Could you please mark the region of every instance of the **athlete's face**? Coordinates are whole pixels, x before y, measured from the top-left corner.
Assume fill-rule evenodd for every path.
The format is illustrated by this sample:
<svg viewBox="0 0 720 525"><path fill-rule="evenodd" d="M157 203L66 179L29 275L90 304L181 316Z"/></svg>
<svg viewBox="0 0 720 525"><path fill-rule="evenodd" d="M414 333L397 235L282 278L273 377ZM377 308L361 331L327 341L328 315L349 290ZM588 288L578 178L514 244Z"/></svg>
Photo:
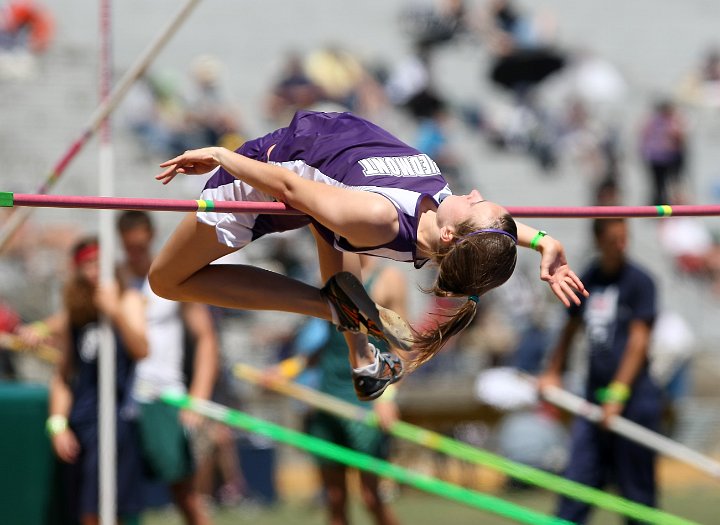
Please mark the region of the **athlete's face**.
<svg viewBox="0 0 720 525"><path fill-rule="evenodd" d="M491 224L499 217L507 213L507 210L501 206L493 202L485 200L478 190L473 190L469 194L463 195L452 195L445 198L438 207L436 219L438 227L442 230L447 229L454 232L457 225L464 221L468 221L480 228Z"/></svg>

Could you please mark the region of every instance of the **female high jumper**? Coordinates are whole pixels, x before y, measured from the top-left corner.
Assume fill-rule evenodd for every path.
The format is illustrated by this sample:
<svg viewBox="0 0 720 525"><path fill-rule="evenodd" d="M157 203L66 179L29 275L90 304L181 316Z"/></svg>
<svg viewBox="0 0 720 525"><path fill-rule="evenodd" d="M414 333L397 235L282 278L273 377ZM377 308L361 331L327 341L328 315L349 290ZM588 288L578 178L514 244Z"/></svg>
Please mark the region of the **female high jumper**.
<svg viewBox="0 0 720 525"><path fill-rule="evenodd" d="M582 283L568 265L562 243L543 232L514 221L505 208L484 198L476 189L466 195L453 195L434 161L381 128L352 114L298 111L288 126L248 142L235 152L217 146L192 150L160 164L165 170L155 177L166 185L178 174L194 175L212 172L200 198L219 201L282 202L306 215L234 214L209 211L187 214L154 261L150 271L150 284L157 294L172 300L202 302L228 308L286 311L330 320L347 334L355 389L360 399L374 399L403 374L403 362L393 355L380 353L367 343L367 334L378 336L397 348L411 351L414 366L427 361L454 335L465 329L474 317L479 296L504 283L514 271L518 245L535 249L541 253L540 276L567 307L587 293ZM438 266L438 276L430 292L439 296L467 296L469 300L427 332L415 333L398 315L375 306L359 282L361 253L412 263L418 268L430 261ZM317 243L321 275L327 284L321 289L255 266L210 264L265 234L304 227L309 224Z"/></svg>

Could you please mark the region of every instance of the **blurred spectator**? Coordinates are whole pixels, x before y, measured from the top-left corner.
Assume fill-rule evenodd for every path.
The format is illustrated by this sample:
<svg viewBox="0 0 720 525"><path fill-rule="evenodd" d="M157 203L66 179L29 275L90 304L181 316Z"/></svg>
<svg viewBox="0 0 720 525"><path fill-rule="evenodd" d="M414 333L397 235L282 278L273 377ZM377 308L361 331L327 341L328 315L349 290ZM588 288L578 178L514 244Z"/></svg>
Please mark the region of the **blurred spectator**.
<svg viewBox="0 0 720 525"><path fill-rule="evenodd" d="M662 407L662 392L650 376L648 362L651 330L657 314L656 287L652 276L625 256L628 239L627 223L622 219L599 219L594 221L593 228L599 256L581 278L591 295L578 307L571 306L568 320L550 357L546 372L541 378L540 387L561 385L561 378L575 334L584 325L588 346L588 374L585 395L589 401L601 403L604 414L603 428L613 416L621 415L654 431L659 431ZM579 416L573 423L570 459L565 475L568 479L599 488L611 483L617 485L623 497L652 507L656 505L655 453L650 449L612 433ZM581 524L585 523L591 506L562 496L557 509L557 517Z"/></svg>
<svg viewBox="0 0 720 525"><path fill-rule="evenodd" d="M486 9L482 16L482 33L487 43L490 54L494 57L489 73L490 79L498 85L509 90L520 98L524 97L530 88L534 87L551 75L564 67L566 60L563 54L552 45L555 29L554 19L546 15L532 17L521 12L512 0L490 0L486 5Z"/></svg>
<svg viewBox="0 0 720 525"><path fill-rule="evenodd" d="M586 172L593 190L597 193L601 186L608 184L620 185L622 144L620 132L628 85L615 65L591 50L585 49L571 53L569 62L563 73L553 79L549 91L559 98L561 108L558 125L557 153L577 163L579 168Z"/></svg>
<svg viewBox="0 0 720 525"><path fill-rule="evenodd" d="M419 119L415 147L420 151L429 155L435 160L451 187L460 187L460 161L450 144L448 134L452 116L442 100L436 98L427 109L429 113ZM416 97L413 102L418 102Z"/></svg>
<svg viewBox="0 0 720 525"><path fill-rule="evenodd" d="M321 100L323 95L322 89L311 80L305 71L302 56L295 52L288 52L281 73L270 89L266 104L266 114L271 121L276 123L280 122L287 123L298 109L309 109Z"/></svg>
<svg viewBox="0 0 720 525"><path fill-rule="evenodd" d="M667 310L660 313L654 325L652 335L649 355L651 376L658 386L664 388L671 400L676 400L687 393L687 366L696 349L696 336L692 328L681 314L675 311Z"/></svg>
<svg viewBox="0 0 720 525"><path fill-rule="evenodd" d="M686 319L684 314L671 310L665 310L660 312L654 325L651 340L649 356L650 365L649 370L653 381L663 390L665 403L662 434L673 436L679 429L679 414L683 407L678 405L686 396L691 395L692 385L691 363L698 349L696 333Z"/></svg>
<svg viewBox="0 0 720 525"><path fill-rule="evenodd" d="M154 77L144 76L133 84L121 106L119 113L125 124L136 137L143 151L148 154L164 158L176 154L184 149L187 144L185 138L183 105L173 81L168 77L158 76Z"/></svg>
<svg viewBox="0 0 720 525"><path fill-rule="evenodd" d="M660 243L665 253L671 257L676 269L687 274L701 274L707 272L707 257L715 244L712 235L700 217L670 217L658 223L658 231Z"/></svg>
<svg viewBox="0 0 720 525"><path fill-rule="evenodd" d="M20 325L21 321L19 316L15 310L10 306L0 299L0 333L13 333Z"/></svg>
<svg viewBox="0 0 720 525"><path fill-rule="evenodd" d="M700 108L715 109L720 108L720 50L716 47L711 47L704 54L698 68L687 76L679 87L677 95L680 101L686 104Z"/></svg>
<svg viewBox="0 0 720 525"><path fill-rule="evenodd" d="M453 41L458 35L465 34L468 29L468 12L465 0L439 0L432 5L428 4L413 3L402 10L399 16L401 28L413 39L413 44L417 47L423 48L429 51L439 45Z"/></svg>
<svg viewBox="0 0 720 525"><path fill-rule="evenodd" d="M16 310L22 319L41 319L60 307L62 282L67 274L68 255L81 234L77 225L58 220L41 224L31 218L23 223L5 245L0 262L0 294L4 300ZM3 207L0 211L0 224L7 225L6 219L11 217L16 209ZM32 341L24 340L25 344L32 346L42 341L35 336ZM26 372L35 373L31 370L19 365L17 372L22 375ZM21 335L27 331L29 325L21 325L18 329Z"/></svg>
<svg viewBox="0 0 720 525"><path fill-rule="evenodd" d="M20 273L35 280L49 277L56 278L65 272L65 256L81 235L77 226L68 222L55 221L51 224L41 224L30 219L22 222L3 248L1 264L16 264ZM0 213L0 223L4 226L10 223L17 208L1 208ZM13 284L3 282L10 272L4 268L0 275L0 284L5 285Z"/></svg>
<svg viewBox="0 0 720 525"><path fill-rule="evenodd" d="M557 149L559 153L575 163L584 171L595 194L592 198L596 200L602 188L612 185L618 187L621 182L620 163L621 165L620 138L616 128L605 119L596 118L591 111L592 105L585 102L579 98L572 98L567 100L558 128Z"/></svg>
<svg viewBox="0 0 720 525"><path fill-rule="evenodd" d="M221 506L229 507L239 505L247 496L247 486L240 467L237 448L237 439L235 431L226 425L212 421L208 421L204 430L209 441L207 450L203 455L203 459L198 465L197 473L198 491L207 499L215 497ZM219 489L215 490L215 483L216 474L219 474L220 480Z"/></svg>
<svg viewBox="0 0 720 525"><path fill-rule="evenodd" d="M32 77L36 72L37 67L36 60L37 55L46 51L52 41L54 34L54 19L48 10L32 0L9 0L0 5L0 79L22 79Z"/></svg>
<svg viewBox="0 0 720 525"><path fill-rule="evenodd" d="M684 120L676 107L670 100L661 99L656 104L651 113L642 125L640 136L640 152L651 180L651 191L648 205L674 204L681 195L681 185L684 173L687 145L687 132Z"/></svg>
<svg viewBox="0 0 720 525"><path fill-rule="evenodd" d="M174 156L188 149L210 145L219 145L232 150L236 149L245 141L242 133L239 112L232 103L222 83L222 62L210 55L201 55L191 63L189 75L190 82L180 87L172 75L144 76L133 85L122 105L120 112L125 124L137 137L141 146L146 153L163 157Z"/></svg>
<svg viewBox="0 0 720 525"><path fill-rule="evenodd" d="M396 106L407 106L414 116L418 116L416 111L412 111L416 104L411 104L412 99L435 89L431 87L430 57L426 48L418 47L413 53L399 61L390 71L385 83L385 90L389 101Z"/></svg>
<svg viewBox="0 0 720 525"><path fill-rule="evenodd" d="M720 296L720 242L702 219L698 217L671 217L658 224L658 231L660 243L665 253L671 256L676 270L684 274L693 276L709 281L710 289Z"/></svg>
<svg viewBox="0 0 720 525"><path fill-rule="evenodd" d="M175 502L187 525L202 525L210 523L210 518L195 485L192 451L188 433L197 432L204 420L195 412L181 411L158 400L163 391L186 392L200 399L210 399L216 377L218 364L218 349L214 326L207 306L195 303L179 303L160 298L151 291L146 277L152 260L151 248L154 235L154 228L149 215L142 211L127 211L118 216L117 227L126 258L119 271L126 286L139 292L144 299L148 349L148 356L138 363L132 395L138 406L138 422L144 459L152 478L168 484ZM195 344L193 375L187 388L183 370L186 328Z"/></svg>
<svg viewBox="0 0 720 525"><path fill-rule="evenodd" d="M192 147L200 147L208 145L218 145L234 150L241 146L244 141L242 134L239 113L231 101L222 80L223 65L218 58L212 55L200 55L193 60L190 67L190 83L186 90L184 103L189 137L188 141Z"/></svg>
<svg viewBox="0 0 720 525"><path fill-rule="evenodd" d="M489 137L495 145L519 149L530 154L542 169L548 171L556 164L555 139L556 132L546 109L540 105L537 95L538 88L549 78L565 67L567 60L564 52L553 44L555 25L552 17L547 15L537 16L526 15L510 0L491 0L485 4L480 17L480 32L490 55L487 77L498 88L510 95L513 107L507 108L505 116L490 118L488 123Z"/></svg>
<svg viewBox="0 0 720 525"><path fill-rule="evenodd" d="M61 331L62 357L50 384L49 415L47 426L55 453L62 462L63 487L67 492L62 499L67 505L69 515L84 525L98 524L98 468L99 462L98 439L98 377L97 358L100 352L101 336L99 318L102 314L112 325L116 358L116 404L117 468L117 511L120 521L140 512L142 498L141 489L142 466L136 426L130 415L131 389L133 377L134 363L147 355L148 347L145 331L144 310L142 296L134 289L123 289L117 282L99 285L98 241L93 238L80 241L72 251L74 270L65 288Z"/></svg>
<svg viewBox="0 0 720 525"><path fill-rule="evenodd" d="M48 10L32 0L9 0L0 7L0 49L12 49L18 47L24 47L35 53L40 53L47 50L54 35L54 19Z"/></svg>
<svg viewBox="0 0 720 525"><path fill-rule="evenodd" d="M20 327L21 320L17 312L4 302L0 300L0 333L13 333ZM0 380L12 379L16 379L16 371L12 361L0 344Z"/></svg>
<svg viewBox="0 0 720 525"><path fill-rule="evenodd" d="M309 266L307 259L302 256L298 246L306 232L293 232L274 238L269 250L268 257L268 263L277 269L282 274L304 282L310 282L315 278L316 268Z"/></svg>
<svg viewBox="0 0 720 525"><path fill-rule="evenodd" d="M600 105L607 107L608 105L615 106L625 97L628 86L621 73L613 63L590 51L585 51L573 60L573 68L575 72L575 88L578 95L587 103L595 106Z"/></svg>
<svg viewBox="0 0 720 525"><path fill-rule="evenodd" d="M197 461L196 478L197 490L206 501L215 501L221 506L227 507L249 502L251 495L241 467L238 449L238 442L242 432L216 421L206 420L197 432L193 433L193 443L194 455ZM239 393L236 389L232 371L220 355L217 378L214 384L212 400L222 405L236 409L242 409ZM184 368L186 381L193 381L196 356L195 351L196 347L190 346L184 357ZM219 327L231 316L237 316L238 311L215 307L210 307L215 325ZM222 330L218 328L218 335L222 336Z"/></svg>
<svg viewBox="0 0 720 525"><path fill-rule="evenodd" d="M553 39L555 31L554 24L548 24L549 18L544 22L522 11L513 0L488 0L484 5L480 13L481 28L487 43L491 48L491 53L500 54L518 48L528 48L537 47L543 43Z"/></svg>
<svg viewBox="0 0 720 525"><path fill-rule="evenodd" d="M407 111L414 119L417 125L416 137L414 147L431 156L438 164L442 172L448 179L451 186L457 186L460 171L459 160L449 144L448 130L452 117L448 104L433 84L430 66L429 46L419 45L415 54L402 60L391 72L386 82L385 89L391 103Z"/></svg>
<svg viewBox="0 0 720 525"><path fill-rule="evenodd" d="M629 87L624 76L615 64L592 49L584 48L575 51L570 54L568 63L559 79L565 97L581 103L589 114L590 120L604 126L615 126L618 119L622 118L621 112L627 96Z"/></svg>
<svg viewBox="0 0 720 525"><path fill-rule="evenodd" d="M621 189L616 179L610 177L601 181L595 191L593 205L600 206L619 206L622 202L622 196Z"/></svg>
<svg viewBox="0 0 720 525"><path fill-rule="evenodd" d="M324 100L337 104L351 111L365 116L369 116L377 112L387 104L382 87L354 54L338 46L330 45L314 51L307 56L305 64L305 70L310 80L322 90Z"/></svg>

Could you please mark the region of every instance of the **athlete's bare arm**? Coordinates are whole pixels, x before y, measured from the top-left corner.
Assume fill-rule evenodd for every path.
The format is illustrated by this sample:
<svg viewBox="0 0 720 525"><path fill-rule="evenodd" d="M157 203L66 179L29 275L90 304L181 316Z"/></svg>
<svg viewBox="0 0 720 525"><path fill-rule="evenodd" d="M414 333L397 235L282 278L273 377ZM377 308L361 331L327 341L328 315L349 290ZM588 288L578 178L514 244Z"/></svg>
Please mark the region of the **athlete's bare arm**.
<svg viewBox="0 0 720 525"><path fill-rule="evenodd" d="M397 235L399 228L397 211L392 203L384 197L374 193L341 188L305 179L282 167L258 161L220 147L210 147L186 152L161 164L166 169L155 178L166 184L178 174L204 174L219 166L238 179L290 206L311 216L332 231L345 238L353 245L359 247L377 246L393 240Z"/></svg>

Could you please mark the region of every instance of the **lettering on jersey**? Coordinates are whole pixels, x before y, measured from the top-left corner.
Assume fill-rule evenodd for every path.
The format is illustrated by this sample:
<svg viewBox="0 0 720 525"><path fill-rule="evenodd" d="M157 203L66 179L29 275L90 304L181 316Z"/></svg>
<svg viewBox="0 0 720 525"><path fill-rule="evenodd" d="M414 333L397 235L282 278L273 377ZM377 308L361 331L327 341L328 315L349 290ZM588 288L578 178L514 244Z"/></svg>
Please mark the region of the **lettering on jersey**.
<svg viewBox="0 0 720 525"><path fill-rule="evenodd" d="M440 175L441 173L436 163L427 154L417 154L419 155L407 156L381 157L369 157L358 161L362 168L365 176L380 176L384 175L400 177L418 177Z"/></svg>
<svg viewBox="0 0 720 525"><path fill-rule="evenodd" d="M87 363L93 363L97 358L98 352L101 342L101 335L100 326L96 323L88 323L80 332L78 340L78 347L81 360Z"/></svg>
<svg viewBox="0 0 720 525"><path fill-rule="evenodd" d="M612 342L617 325L617 321L619 298L619 288L615 285L611 285L602 290L594 290L587 302L584 314L584 319L589 340L591 343L591 352L597 352L609 350Z"/></svg>

